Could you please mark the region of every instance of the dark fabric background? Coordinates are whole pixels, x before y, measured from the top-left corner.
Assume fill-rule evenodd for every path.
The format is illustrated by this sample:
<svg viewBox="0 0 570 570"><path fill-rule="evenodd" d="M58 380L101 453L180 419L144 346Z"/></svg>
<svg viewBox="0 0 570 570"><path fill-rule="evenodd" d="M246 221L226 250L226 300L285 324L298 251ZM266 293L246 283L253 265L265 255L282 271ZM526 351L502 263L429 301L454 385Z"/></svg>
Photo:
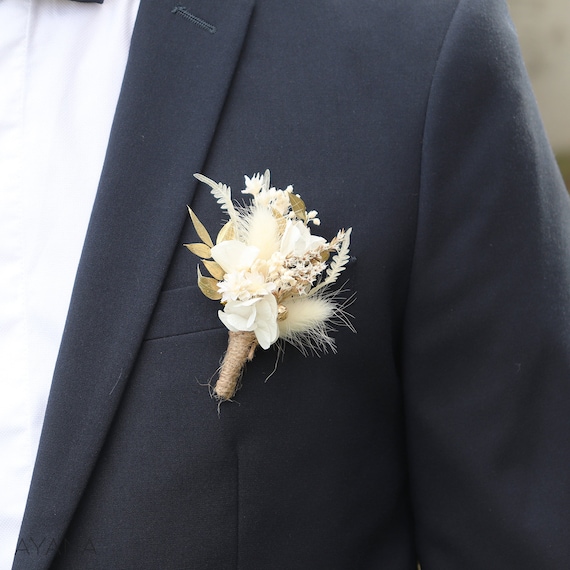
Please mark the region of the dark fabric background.
<svg viewBox="0 0 570 570"><path fill-rule="evenodd" d="M277 351L258 351L233 402L217 407L205 385L216 371L228 334L216 317L218 304L203 297L196 286L196 258L181 245L196 239L184 205L188 202L212 234L221 225L221 212L204 184L191 191L195 181L170 165L193 161L190 143L200 110L179 100L179 92L162 92L162 81L175 67L177 80L191 85L201 68L176 64L180 53L194 48L168 40L145 47L147 66L133 53L125 89L132 94L152 65L154 80L145 88L156 93L155 101L176 99L176 121L158 105L145 109L154 127L136 133L162 150L153 156L138 154L142 139L121 134L122 122L114 126L123 150L123 178L151 161L152 171L173 171L170 184L184 189L166 211L184 229L171 237L174 248L160 293L107 434L65 535L69 548L55 556L52 569L242 569L413 570L419 557L423 570L562 569L570 563L568 539L570 438L568 201L540 123L504 2L489 0L257 1L201 172L232 187L237 198L244 176L270 168L275 186L292 184L323 222L317 232L330 239L340 227L353 227L352 262L344 274L357 298L351 307L357 334L341 328L335 335L339 353L306 358L289 346L273 375ZM188 29L188 43L211 40L161 0L144 2L138 26ZM219 27L214 39L232 26L217 3L198 2L191 9ZM143 218L123 229L130 239L162 240L160 228ZM38 557L19 551L15 569L40 568ZM214 50L208 64L215 70L225 56ZM206 107L220 94L203 89ZM166 219L164 201L156 199L156 213ZM149 188L140 188L142 199L153 203Z"/></svg>

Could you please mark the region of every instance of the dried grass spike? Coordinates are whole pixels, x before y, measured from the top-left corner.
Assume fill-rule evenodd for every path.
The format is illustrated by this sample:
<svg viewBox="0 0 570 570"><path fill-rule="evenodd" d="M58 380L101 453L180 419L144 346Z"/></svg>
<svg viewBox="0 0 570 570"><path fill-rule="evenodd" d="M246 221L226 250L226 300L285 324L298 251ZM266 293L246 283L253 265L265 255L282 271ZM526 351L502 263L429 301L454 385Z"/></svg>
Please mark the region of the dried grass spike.
<svg viewBox="0 0 570 570"><path fill-rule="evenodd" d="M218 183L198 173L193 176L200 181L210 186L212 195L216 198L218 204L220 204L221 208L227 212L231 220L236 220L238 216L231 199L231 188L224 184Z"/></svg>

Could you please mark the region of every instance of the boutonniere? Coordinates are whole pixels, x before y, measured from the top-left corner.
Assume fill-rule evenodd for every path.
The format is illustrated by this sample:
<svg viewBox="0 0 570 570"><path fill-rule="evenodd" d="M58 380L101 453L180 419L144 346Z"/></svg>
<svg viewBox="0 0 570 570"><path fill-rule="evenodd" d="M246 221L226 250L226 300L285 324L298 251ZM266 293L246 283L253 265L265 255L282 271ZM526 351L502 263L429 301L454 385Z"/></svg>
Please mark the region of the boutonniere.
<svg viewBox="0 0 570 570"><path fill-rule="evenodd" d="M201 258L204 266L211 277L203 275L198 265L198 286L207 298L221 302L223 309L218 311L219 318L229 331L228 347L223 359L213 394L222 401L233 397L245 364L253 359L257 346L267 349L278 341L286 341L298 348L303 354L335 351L334 339L330 335L336 325L345 325L354 331L346 307L350 300L343 299L340 291L331 289L348 262L351 229L339 231L330 241L311 233L310 226L320 225L316 210L307 211L303 201L290 185L284 191L270 186L270 174L267 170L263 175L246 176L244 193L251 196L251 203L239 205L232 200L231 189L200 174L195 174L196 178L207 185L228 219L219 232L214 243L205 227L189 207L189 213L201 243L184 244L190 251Z"/></svg>

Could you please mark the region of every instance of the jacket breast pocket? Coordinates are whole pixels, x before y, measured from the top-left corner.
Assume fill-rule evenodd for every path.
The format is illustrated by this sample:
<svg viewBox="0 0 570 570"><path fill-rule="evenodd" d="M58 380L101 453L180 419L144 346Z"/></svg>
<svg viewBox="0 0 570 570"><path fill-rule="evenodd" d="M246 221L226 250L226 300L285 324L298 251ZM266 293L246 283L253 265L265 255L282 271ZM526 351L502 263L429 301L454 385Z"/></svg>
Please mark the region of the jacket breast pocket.
<svg viewBox="0 0 570 570"><path fill-rule="evenodd" d="M222 307L219 303L206 298L195 284L186 287L163 291L159 297L150 323L145 336L145 340L151 340L217 329L225 328L218 317L218 310Z"/></svg>

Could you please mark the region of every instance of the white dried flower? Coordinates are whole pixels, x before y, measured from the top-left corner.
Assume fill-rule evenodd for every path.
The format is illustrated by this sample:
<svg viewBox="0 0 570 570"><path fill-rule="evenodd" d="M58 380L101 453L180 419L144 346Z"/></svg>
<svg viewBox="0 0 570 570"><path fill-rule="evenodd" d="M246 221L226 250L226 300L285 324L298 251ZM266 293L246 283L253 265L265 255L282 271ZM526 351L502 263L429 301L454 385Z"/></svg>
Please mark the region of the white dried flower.
<svg viewBox="0 0 570 570"><path fill-rule="evenodd" d="M231 301L226 304L223 311L218 312L219 318L230 331L237 332L241 332L249 331L254 332L258 342L263 349L267 349L278 339L279 333L279 329L277 321L277 303L275 298L272 294L268 294L261 297L254 298L247 301Z"/></svg>
<svg viewBox="0 0 570 570"><path fill-rule="evenodd" d="M241 192L245 194L249 193L253 195L253 196L257 196L261 190L263 186L264 182L264 178L265 177L258 173L249 178L248 176L245 176L245 184L246 188Z"/></svg>

